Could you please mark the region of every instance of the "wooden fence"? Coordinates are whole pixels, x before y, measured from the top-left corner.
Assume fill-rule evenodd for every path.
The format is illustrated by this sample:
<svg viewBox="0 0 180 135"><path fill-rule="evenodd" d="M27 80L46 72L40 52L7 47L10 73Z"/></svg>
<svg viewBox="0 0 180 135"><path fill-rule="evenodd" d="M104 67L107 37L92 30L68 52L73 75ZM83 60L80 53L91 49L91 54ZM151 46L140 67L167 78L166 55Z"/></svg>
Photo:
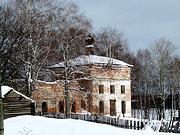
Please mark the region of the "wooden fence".
<svg viewBox="0 0 180 135"><path fill-rule="evenodd" d="M43 113L45 114L40 113L36 113L36 115L42 116L50 118L65 119L71 118L72 119L78 119L87 121L92 122L100 123L102 124L106 124L122 128L138 130L144 129L143 128L148 125L155 131L158 132L167 132L180 133L180 121L174 120L169 121L165 121L161 120L161 121L154 120L150 121L146 119L139 120L141 119L127 118L115 117L107 116L96 114L71 114L66 117L65 114L61 113Z"/></svg>
<svg viewBox="0 0 180 135"><path fill-rule="evenodd" d="M71 114L67 117L66 118L65 114L59 113L44 113L46 114L37 113L37 115L39 115L50 118L65 119L69 118L73 119L77 119L93 122L104 124L106 124L118 127L129 129L133 129L138 130L142 129L147 121L148 120L141 121L137 119L120 118L116 117L118 118L108 116L93 114L92 115L86 114Z"/></svg>

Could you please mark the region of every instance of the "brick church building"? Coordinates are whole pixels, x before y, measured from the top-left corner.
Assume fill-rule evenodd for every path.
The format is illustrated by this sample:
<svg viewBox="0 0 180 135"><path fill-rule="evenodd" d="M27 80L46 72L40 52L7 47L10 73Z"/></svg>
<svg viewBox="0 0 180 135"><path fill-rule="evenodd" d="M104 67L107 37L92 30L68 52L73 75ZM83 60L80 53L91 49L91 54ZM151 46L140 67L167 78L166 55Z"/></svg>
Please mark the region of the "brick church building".
<svg viewBox="0 0 180 135"><path fill-rule="evenodd" d="M71 113L87 113L100 114L114 116L120 116L131 117L131 83L130 74L132 66L131 65L119 60L107 57L100 56L94 55L94 49L93 45L86 45L86 55L82 55L76 58L70 60L66 62L61 62L48 68L59 77L55 82L49 82L39 81L36 86L36 89L33 91L32 96L33 99L36 103L36 112L59 112L64 113L66 110L66 93L68 90L68 96L69 108ZM67 71L65 74L65 70Z"/></svg>

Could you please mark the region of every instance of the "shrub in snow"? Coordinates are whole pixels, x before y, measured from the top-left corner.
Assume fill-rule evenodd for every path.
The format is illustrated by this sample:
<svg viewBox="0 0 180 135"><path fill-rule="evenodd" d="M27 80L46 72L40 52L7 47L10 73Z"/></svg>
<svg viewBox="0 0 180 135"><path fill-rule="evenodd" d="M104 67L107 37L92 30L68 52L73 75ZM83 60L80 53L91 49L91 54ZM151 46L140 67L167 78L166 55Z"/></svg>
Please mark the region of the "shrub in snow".
<svg viewBox="0 0 180 135"><path fill-rule="evenodd" d="M28 128L24 127L22 131L19 131L20 135L33 135L32 130Z"/></svg>

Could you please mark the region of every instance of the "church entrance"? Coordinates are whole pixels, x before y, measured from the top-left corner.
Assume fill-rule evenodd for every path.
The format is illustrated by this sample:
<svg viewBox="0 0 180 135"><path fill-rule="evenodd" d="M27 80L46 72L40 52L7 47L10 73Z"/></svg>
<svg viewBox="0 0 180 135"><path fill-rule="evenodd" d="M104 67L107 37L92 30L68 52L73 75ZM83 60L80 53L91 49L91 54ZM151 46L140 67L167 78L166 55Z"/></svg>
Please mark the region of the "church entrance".
<svg viewBox="0 0 180 135"><path fill-rule="evenodd" d="M110 115L112 116L116 116L116 100L110 100Z"/></svg>

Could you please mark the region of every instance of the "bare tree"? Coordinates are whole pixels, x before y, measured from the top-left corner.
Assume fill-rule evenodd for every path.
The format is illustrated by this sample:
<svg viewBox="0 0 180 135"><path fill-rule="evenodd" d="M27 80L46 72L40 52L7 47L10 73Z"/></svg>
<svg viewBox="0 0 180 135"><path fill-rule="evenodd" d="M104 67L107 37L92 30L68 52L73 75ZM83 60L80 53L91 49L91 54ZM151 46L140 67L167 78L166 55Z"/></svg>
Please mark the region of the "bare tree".
<svg viewBox="0 0 180 135"><path fill-rule="evenodd" d="M25 40L28 35L28 26L27 28L23 21L22 16L18 16L14 11L14 10L7 6L1 6L0 13L0 37L0 58L1 64L0 66L1 82L3 84L7 83L9 80L16 77L19 70L18 68L18 64L21 65L21 63L17 57L15 57L20 51L20 44L22 44Z"/></svg>
<svg viewBox="0 0 180 135"><path fill-rule="evenodd" d="M154 44L151 50L154 64L154 69L155 69L154 73L156 77L157 87L158 92L160 93L159 95L161 99L160 112L160 117L158 118L165 118L165 114L166 102L165 103L168 93L169 95L168 82L169 71L168 69L169 65L172 60L172 56L175 49L175 48L172 42L169 40L162 38L154 42Z"/></svg>
<svg viewBox="0 0 180 135"><path fill-rule="evenodd" d="M139 77L140 75L139 82L139 86L138 90L139 88L138 96L140 97L139 101L140 99L141 111L141 116L142 114L142 108L144 111L145 118L149 118L150 101L150 95L152 95L152 82L153 78L152 73L153 69L152 62L153 64L152 59L151 52L147 49L145 50L139 50L136 57L140 63L140 72Z"/></svg>
<svg viewBox="0 0 180 135"><path fill-rule="evenodd" d="M14 51L18 51L19 44L23 42L25 37L27 36L27 31L22 22L20 18L22 17L16 15L12 9L4 5L1 5L0 8L0 134L2 135L4 134L3 119L2 97L1 92L1 85L7 84L8 83L10 79L14 78L19 70L16 65L19 61L16 59L15 54L13 54Z"/></svg>
<svg viewBox="0 0 180 135"><path fill-rule="evenodd" d="M23 79L27 80L27 85L25 82L24 86L29 86L27 87L28 91L24 94L30 95L32 89L30 85L32 85L37 81L38 77L41 72L43 67L45 67L47 57L51 46L54 39L53 39L51 34L53 29L50 27L52 23L52 15L53 17L52 8L53 8L48 2L44 1L36 1L34 4L37 6L33 6L33 2L29 1L13 1L9 3L9 5L1 7L1 11L0 15L1 19L0 25L1 33L0 32L1 40L0 51L2 52L0 57L1 63L1 73L2 79L4 83L14 82L18 79Z"/></svg>
<svg viewBox="0 0 180 135"><path fill-rule="evenodd" d="M126 39L122 36L124 35L118 31L117 30L110 27L104 27L106 28L102 28L96 35L96 47L95 45L98 54L101 55L109 57L117 58L118 59L123 59L123 61L125 57L124 57L127 52L128 54L128 47Z"/></svg>
<svg viewBox="0 0 180 135"><path fill-rule="evenodd" d="M175 110L179 110L179 100L180 84L180 62L179 57L174 57L176 58L173 58L168 68L169 72L168 80L169 84L169 88L171 93L171 118L175 116Z"/></svg>
<svg viewBox="0 0 180 135"><path fill-rule="evenodd" d="M54 12L54 20L52 26L54 30L53 37L54 35L54 43L51 47L51 52L53 53L50 53L49 57L50 63L48 64L53 64L64 60L64 52L68 52L68 54L72 54L67 57L72 58L84 53L85 43L85 39L86 35L90 32L91 28L91 24L89 20L81 13L80 12L78 7L75 3L63 1L61 2L60 2L59 6L57 6L55 11Z"/></svg>
<svg viewBox="0 0 180 135"><path fill-rule="evenodd" d="M26 94L30 96L34 86L38 79L39 74L42 74L42 70L45 66L48 55L53 39L51 35L52 31L51 25L53 21L52 19L53 13L52 14L53 9L52 5L47 1L36 1L30 0L28 1L16 1L11 4L15 5L16 12L20 17L21 15L23 20L24 20L23 24L28 28L28 34L24 43L21 43L20 49L21 53L18 53L17 58L21 61L22 65L22 74L24 79L26 80L27 84L26 86L27 92Z"/></svg>
<svg viewBox="0 0 180 135"><path fill-rule="evenodd" d="M50 46L50 48L47 59L47 65L51 65L59 62L64 61L64 70L60 76L56 76L55 73L50 72L54 75L55 75L55 79L64 79L64 94L66 101L66 114L70 114L70 95L71 91L69 89L68 85L72 78L72 71L73 69L69 67L68 62L70 59L76 56L85 52L83 49L85 44L84 40L86 36L91 28L91 25L88 19L81 13L80 13L78 8L76 4L71 2L61 1L59 1L58 6L56 6L52 4L53 10L54 11L50 11L51 14L50 19L52 20L49 25L51 29L50 35L52 36L52 43ZM49 70L45 70L47 71L49 72Z"/></svg>

